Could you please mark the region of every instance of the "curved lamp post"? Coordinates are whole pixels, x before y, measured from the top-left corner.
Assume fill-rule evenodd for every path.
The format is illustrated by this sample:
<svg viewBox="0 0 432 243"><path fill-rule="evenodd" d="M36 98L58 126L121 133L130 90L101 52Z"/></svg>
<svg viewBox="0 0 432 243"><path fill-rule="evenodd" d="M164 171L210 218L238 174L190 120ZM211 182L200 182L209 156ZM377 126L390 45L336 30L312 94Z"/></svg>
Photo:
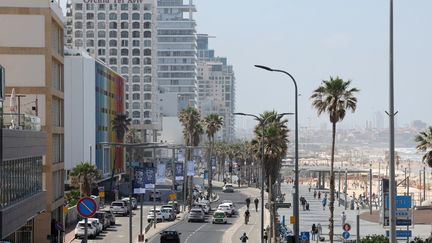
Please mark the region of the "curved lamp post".
<svg viewBox="0 0 432 243"><path fill-rule="evenodd" d="M293 213L295 220L294 224L294 228L295 242L298 243L299 241L299 185L299 174L298 151L298 89L297 84L293 76L289 73L283 70L273 69L269 67L261 65L255 65L255 67L263 69L268 71L284 73L290 77L295 87L295 179L294 184L293 207Z"/></svg>
<svg viewBox="0 0 432 243"><path fill-rule="evenodd" d="M261 234L260 232L261 243L264 243L264 180L265 176L264 167L264 140L263 142L264 134L264 128L266 123L269 118L273 117L274 116L269 116L261 122L261 126L262 134L260 144L261 142L261 164L262 162L261 171ZM257 116L252 114L242 113L232 113L235 115L245 116L254 117L257 121L261 121L262 119ZM278 114L283 116L287 115L291 115L294 113L282 113Z"/></svg>

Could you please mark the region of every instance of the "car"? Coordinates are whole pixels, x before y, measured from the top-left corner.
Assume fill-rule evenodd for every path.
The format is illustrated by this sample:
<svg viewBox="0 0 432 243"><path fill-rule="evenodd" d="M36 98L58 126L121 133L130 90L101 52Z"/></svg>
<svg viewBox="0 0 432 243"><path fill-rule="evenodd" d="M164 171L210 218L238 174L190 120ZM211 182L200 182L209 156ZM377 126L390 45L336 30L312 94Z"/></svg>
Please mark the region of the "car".
<svg viewBox="0 0 432 243"><path fill-rule="evenodd" d="M114 226L116 222L115 215L109 210L104 210L101 212L105 212L107 215L107 219L109 220L111 227L113 224Z"/></svg>
<svg viewBox="0 0 432 243"><path fill-rule="evenodd" d="M101 211L97 211L93 217L99 219L99 221L100 221L102 225L102 229L104 230L110 226L111 225L110 220L108 214L108 213Z"/></svg>
<svg viewBox="0 0 432 243"><path fill-rule="evenodd" d="M194 202L193 207L198 207L202 209L205 214L208 214L210 210L210 208L207 204L203 203L195 203Z"/></svg>
<svg viewBox="0 0 432 243"><path fill-rule="evenodd" d="M181 213L180 212L180 208L177 201L170 201L169 200L168 205L172 205L174 210L176 213L177 214Z"/></svg>
<svg viewBox="0 0 432 243"><path fill-rule="evenodd" d="M147 218L148 223L149 223L153 220L154 220L155 213L154 209L150 209L148 213ZM163 221L163 218L161 213L159 209L156 209L156 221L159 222Z"/></svg>
<svg viewBox="0 0 432 243"><path fill-rule="evenodd" d="M131 200L132 198L131 206L132 204L132 209L137 209L138 203L136 198L132 197ZM129 203L129 197L126 197L121 200L124 201L125 201Z"/></svg>
<svg viewBox="0 0 432 243"><path fill-rule="evenodd" d="M167 221L172 221L176 219L176 215L173 211L172 208L161 208L160 210L162 217L162 219Z"/></svg>
<svg viewBox="0 0 432 243"><path fill-rule="evenodd" d="M177 214L175 210L173 205L165 205L161 206L161 209L166 209L164 208L172 210L171 211L173 221L175 218L176 220Z"/></svg>
<svg viewBox="0 0 432 243"><path fill-rule="evenodd" d="M155 199L157 201L161 201L161 192L159 191L150 191L149 200L152 201Z"/></svg>
<svg viewBox="0 0 432 243"><path fill-rule="evenodd" d="M220 211L218 210L214 212L213 215L212 223L215 224L227 224L227 216L225 212L224 211Z"/></svg>
<svg viewBox="0 0 432 243"><path fill-rule="evenodd" d="M222 192L226 192L226 193L230 192L230 193L234 192L234 190L233 185L229 184L226 184L224 187L223 185Z"/></svg>
<svg viewBox="0 0 432 243"><path fill-rule="evenodd" d="M97 230L97 234L100 234L103 230L103 226L101 222L100 223L99 219L95 218L88 218L88 222L89 222L95 225Z"/></svg>
<svg viewBox="0 0 432 243"><path fill-rule="evenodd" d="M85 236L85 222L86 221L82 220L78 222L75 228L75 238L79 239L80 238ZM97 234L97 230L95 225L89 222L87 222L87 234L89 238L96 238Z"/></svg>
<svg viewBox="0 0 432 243"><path fill-rule="evenodd" d="M124 216L128 215L129 213L128 203L124 201L120 200L119 200L111 203L110 210L113 214L122 214Z"/></svg>
<svg viewBox="0 0 432 243"><path fill-rule="evenodd" d="M176 231L167 231L165 230L160 233L160 243L180 243L180 236L182 234Z"/></svg>
<svg viewBox="0 0 432 243"><path fill-rule="evenodd" d="M192 208L190 212L189 213L188 218L188 222L196 221L205 222L205 216L203 210L199 208Z"/></svg>
<svg viewBox="0 0 432 243"><path fill-rule="evenodd" d="M222 204L226 204L230 206L232 210L232 215L235 215L237 212L235 206L233 202L229 200L224 200L223 199Z"/></svg>
<svg viewBox="0 0 432 243"><path fill-rule="evenodd" d="M221 211L225 212L228 217L231 217L232 215L232 211L231 207L227 204L221 204L217 207L217 211Z"/></svg>

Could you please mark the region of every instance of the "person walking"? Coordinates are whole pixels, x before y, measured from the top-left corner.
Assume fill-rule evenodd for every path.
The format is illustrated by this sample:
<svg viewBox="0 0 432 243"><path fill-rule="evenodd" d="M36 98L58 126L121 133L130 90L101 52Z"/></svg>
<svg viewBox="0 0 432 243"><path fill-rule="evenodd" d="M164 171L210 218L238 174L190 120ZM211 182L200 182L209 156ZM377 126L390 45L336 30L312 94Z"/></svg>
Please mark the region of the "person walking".
<svg viewBox="0 0 432 243"><path fill-rule="evenodd" d="M310 210L310 206L309 202L306 201L306 206L305 204L306 208L306 211L309 211Z"/></svg>
<svg viewBox="0 0 432 243"><path fill-rule="evenodd" d="M346 220L346 215L344 211L343 211L341 215L341 220L342 226L342 228L344 224L345 226Z"/></svg>
<svg viewBox="0 0 432 243"><path fill-rule="evenodd" d="M323 210L325 210L325 209L327 202L327 198L324 198L322 201Z"/></svg>
<svg viewBox="0 0 432 243"><path fill-rule="evenodd" d="M311 232L312 240L315 240L315 236L317 232L317 228L315 224L316 223L312 224Z"/></svg>
<svg viewBox="0 0 432 243"><path fill-rule="evenodd" d="M242 243L247 243L248 239L247 234L246 236L246 232L244 232L242 236L241 235L240 239Z"/></svg>
<svg viewBox="0 0 432 243"><path fill-rule="evenodd" d="M245 201L246 201L247 210L249 210L250 203L251 201L249 197L248 198L247 197Z"/></svg>
<svg viewBox="0 0 432 243"><path fill-rule="evenodd" d="M259 199L257 198L254 199L255 209L256 207L256 213L258 211L258 207Z"/></svg>
<svg viewBox="0 0 432 243"><path fill-rule="evenodd" d="M306 201L304 197L302 197L304 196L300 197L300 201L303 209L303 211L305 211L305 207Z"/></svg>
<svg viewBox="0 0 432 243"><path fill-rule="evenodd" d="M321 197L321 192L319 190L318 195L318 199L322 198Z"/></svg>
<svg viewBox="0 0 432 243"><path fill-rule="evenodd" d="M317 242L320 241L321 241L322 227L320 223L318 223L317 226Z"/></svg>
<svg viewBox="0 0 432 243"><path fill-rule="evenodd" d="M317 195L317 193L315 189L314 191L314 195L313 193L314 199L316 199Z"/></svg>

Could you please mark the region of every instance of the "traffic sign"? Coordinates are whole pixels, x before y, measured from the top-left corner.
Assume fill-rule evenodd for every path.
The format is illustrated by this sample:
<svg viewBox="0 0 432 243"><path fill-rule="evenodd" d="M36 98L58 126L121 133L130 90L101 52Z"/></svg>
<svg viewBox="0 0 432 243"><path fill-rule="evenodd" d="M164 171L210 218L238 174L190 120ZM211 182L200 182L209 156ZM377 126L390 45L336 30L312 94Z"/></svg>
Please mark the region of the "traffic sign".
<svg viewBox="0 0 432 243"><path fill-rule="evenodd" d="M346 223L343 225L343 230L346 231L350 231L351 227L350 224Z"/></svg>
<svg viewBox="0 0 432 243"><path fill-rule="evenodd" d="M291 207L291 203L276 203L275 206L276 204L276 208L290 208Z"/></svg>
<svg viewBox="0 0 432 243"><path fill-rule="evenodd" d="M104 191L100 191L98 194L100 198L104 198L105 196L105 192Z"/></svg>
<svg viewBox="0 0 432 243"><path fill-rule="evenodd" d="M396 204L396 208L410 208L412 207L411 202L411 196L404 196L400 195L402 196L396 196L395 199ZM385 207L388 208L389 208L389 198L387 195L385 198Z"/></svg>
<svg viewBox="0 0 432 243"><path fill-rule="evenodd" d="M412 213L411 212L410 210L399 210L395 212L396 218L399 219L404 219L411 218ZM387 209L384 213L385 218L386 217L389 217L389 212Z"/></svg>
<svg viewBox="0 0 432 243"><path fill-rule="evenodd" d="M309 242L310 240L310 236L309 232L301 232L300 235L300 240L303 242Z"/></svg>
<svg viewBox="0 0 432 243"><path fill-rule="evenodd" d="M342 235L344 239L348 239L350 237L350 233L348 231L344 231L342 234Z"/></svg>
<svg viewBox="0 0 432 243"><path fill-rule="evenodd" d="M396 230L396 237L399 238L405 238L412 237L412 231L410 230ZM390 232L388 229L386 232L386 236L389 237L390 233Z"/></svg>
<svg viewBox="0 0 432 243"><path fill-rule="evenodd" d="M412 225L412 220L410 219L396 219L396 225L399 226L407 226Z"/></svg>
<svg viewBox="0 0 432 243"><path fill-rule="evenodd" d="M290 216L290 224L295 224L296 220L295 221L295 216Z"/></svg>
<svg viewBox="0 0 432 243"><path fill-rule="evenodd" d="M88 197L84 197L79 200L77 204L77 210L78 214L84 218L89 218L93 216L96 212L97 210L97 205L96 201L92 198Z"/></svg>

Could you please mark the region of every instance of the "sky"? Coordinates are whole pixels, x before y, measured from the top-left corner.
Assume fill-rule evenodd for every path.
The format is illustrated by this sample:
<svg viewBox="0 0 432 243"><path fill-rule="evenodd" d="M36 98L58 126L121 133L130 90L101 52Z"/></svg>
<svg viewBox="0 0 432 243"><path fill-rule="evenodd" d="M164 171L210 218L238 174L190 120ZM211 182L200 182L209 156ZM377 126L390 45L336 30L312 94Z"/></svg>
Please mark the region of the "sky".
<svg viewBox="0 0 432 243"><path fill-rule="evenodd" d="M210 48L216 49L216 55L228 57L228 62L234 66L236 77L236 112L259 114L266 110L275 110L279 112L294 112L294 87L289 77L279 73L274 73L255 68L253 64L262 64L273 68L286 70L293 75L298 84L299 94L299 126L318 126L322 123L328 123L328 116L317 117L309 98L313 90L319 86L321 81L333 76L352 80L352 86L360 89L358 96L358 106L355 114L347 114L346 119L340 124L347 127L364 127L367 120L372 122L374 113L379 112L387 118L385 112L389 105L389 0L325 0L194 0L197 10L195 15L198 33L205 33L217 37L210 40ZM422 120L432 126L432 115L430 111L432 83L430 70L432 70L432 0L395 0L394 19L395 108L398 125L408 124L413 120ZM248 126L254 122L238 119L238 127Z"/></svg>

